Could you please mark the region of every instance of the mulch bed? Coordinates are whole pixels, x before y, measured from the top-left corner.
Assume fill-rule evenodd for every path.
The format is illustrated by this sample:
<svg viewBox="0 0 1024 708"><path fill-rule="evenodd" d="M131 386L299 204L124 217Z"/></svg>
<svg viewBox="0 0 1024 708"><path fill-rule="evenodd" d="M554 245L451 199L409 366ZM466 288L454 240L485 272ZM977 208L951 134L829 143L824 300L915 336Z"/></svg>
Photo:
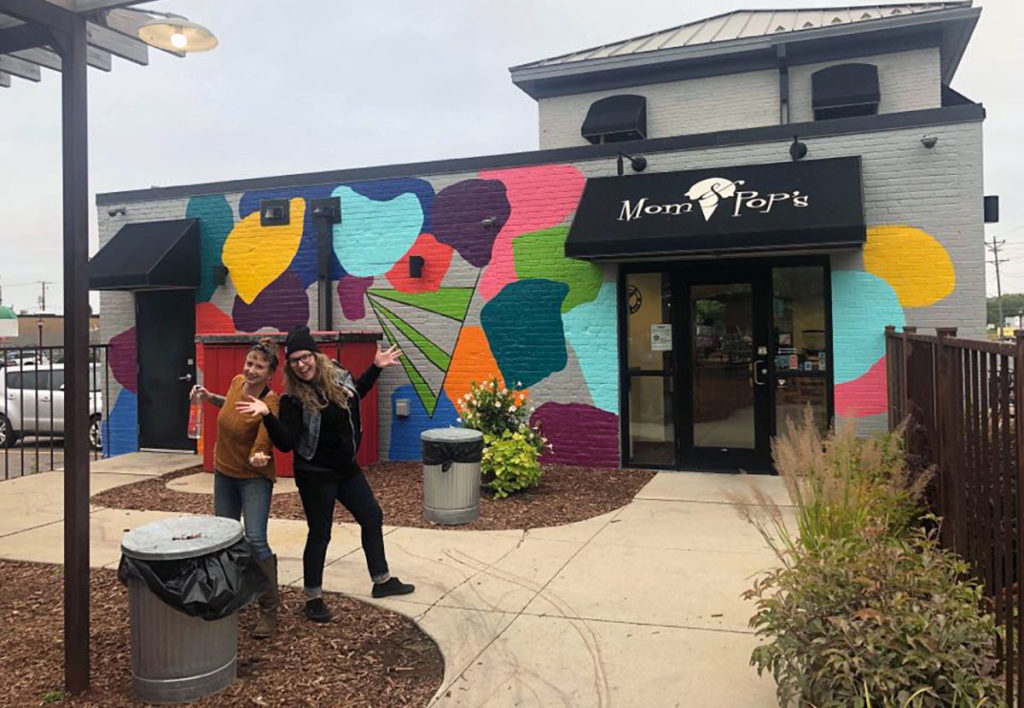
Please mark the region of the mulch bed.
<svg viewBox="0 0 1024 708"><path fill-rule="evenodd" d="M640 489L655 475L652 471L631 469L600 469L559 465L545 465L541 484L535 489L504 499L495 499L488 493L482 491L480 517L476 522L452 527L440 527L424 520L422 514L422 465L416 462L382 462L368 466L366 475L383 510L386 524L408 527L453 528L475 530L525 529L561 525L594 517L615 510L629 503ZM92 502L109 508L170 511L201 514L212 514L212 496L175 491L166 487L170 479L200 471L201 466L105 491L92 497ZM271 517L304 520L301 503L296 493L274 494L271 507ZM338 505L335 513L337 521L352 521L348 512Z"/></svg>
<svg viewBox="0 0 1024 708"><path fill-rule="evenodd" d="M341 706L425 706L440 686L444 669L443 658L435 643L404 616L337 595L325 594L335 615L331 622L321 625L304 620L302 591L282 587L279 634L272 640L252 640L249 635L256 621L256 608L250 607L241 612L239 635L239 678L225 690L192 705L207 706L269 706L292 705ZM53 565L0 561L0 664L0 705L21 707L54 703L72 706L139 706L132 696L129 614L126 589L109 569L91 571L91 688L85 695L63 696L63 568Z"/></svg>

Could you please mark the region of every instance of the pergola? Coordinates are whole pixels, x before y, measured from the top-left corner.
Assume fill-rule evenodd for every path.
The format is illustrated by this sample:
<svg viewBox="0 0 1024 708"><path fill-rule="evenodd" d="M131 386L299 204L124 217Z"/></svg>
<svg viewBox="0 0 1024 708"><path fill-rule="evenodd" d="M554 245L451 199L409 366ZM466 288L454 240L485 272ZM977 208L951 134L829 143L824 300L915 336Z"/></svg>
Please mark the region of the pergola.
<svg viewBox="0 0 1024 708"><path fill-rule="evenodd" d="M89 572L88 329L89 320L88 249L87 66L110 72L113 55L138 64L147 65L149 45L182 57L186 52L211 49L217 42L206 29L174 15L130 9L149 0L0 0L0 86L11 87L13 77L39 82L43 67L62 73L63 270L65 327L65 467L64 472L65 688L74 694L89 687Z"/></svg>

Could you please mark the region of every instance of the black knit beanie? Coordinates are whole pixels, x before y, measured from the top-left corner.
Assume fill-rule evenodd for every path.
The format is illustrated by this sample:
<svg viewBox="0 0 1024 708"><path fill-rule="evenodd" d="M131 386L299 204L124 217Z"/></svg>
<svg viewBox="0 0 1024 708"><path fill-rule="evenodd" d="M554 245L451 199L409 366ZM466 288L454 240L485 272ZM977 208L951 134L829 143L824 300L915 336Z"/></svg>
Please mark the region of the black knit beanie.
<svg viewBox="0 0 1024 708"><path fill-rule="evenodd" d="M285 341L285 345L286 357L291 355L293 352L306 350L318 353L319 349L307 326L296 326L290 330Z"/></svg>

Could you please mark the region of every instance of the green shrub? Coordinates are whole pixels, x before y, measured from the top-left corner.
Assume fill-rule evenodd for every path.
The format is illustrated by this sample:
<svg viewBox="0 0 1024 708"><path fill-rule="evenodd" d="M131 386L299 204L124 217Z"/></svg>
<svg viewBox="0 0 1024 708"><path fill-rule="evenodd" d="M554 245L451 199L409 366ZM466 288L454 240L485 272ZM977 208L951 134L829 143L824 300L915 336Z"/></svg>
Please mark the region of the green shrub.
<svg viewBox="0 0 1024 708"><path fill-rule="evenodd" d="M516 492L536 486L540 481L543 472L538 461L538 449L522 432L511 432L506 430L498 437L486 433L484 437L484 448L481 466L482 474L497 498L502 498Z"/></svg>
<svg viewBox="0 0 1024 708"><path fill-rule="evenodd" d="M505 433L520 433L540 454L548 445L538 426L529 424L529 414L535 409L527 406L527 393L508 388L501 384L495 377L482 383L471 382L471 391L455 402L460 415L459 421L463 427L480 431L495 438L499 438Z"/></svg>
<svg viewBox="0 0 1024 708"><path fill-rule="evenodd" d="M799 549L790 563L758 580L745 597L756 599L758 610L750 624L766 642L754 650L751 662L761 672L769 670L775 678L780 705L827 707L865 706L934 706L1002 704L1002 685L994 676L997 627L991 614L979 614L983 590L976 582L964 580L969 567L953 554L938 547L934 538L919 530L905 540L892 537L881 528L860 537L828 539L810 550Z"/></svg>

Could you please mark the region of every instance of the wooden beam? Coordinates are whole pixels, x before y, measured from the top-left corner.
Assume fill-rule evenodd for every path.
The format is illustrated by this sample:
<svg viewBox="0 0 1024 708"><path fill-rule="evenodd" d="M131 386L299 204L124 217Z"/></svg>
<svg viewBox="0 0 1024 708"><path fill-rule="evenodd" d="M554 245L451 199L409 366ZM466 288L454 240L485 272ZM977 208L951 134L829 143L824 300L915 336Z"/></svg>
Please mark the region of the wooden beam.
<svg viewBox="0 0 1024 708"><path fill-rule="evenodd" d="M61 71L62 65L61 57L55 52L44 48L34 48L15 52L11 52L10 55L52 70Z"/></svg>
<svg viewBox="0 0 1024 708"><path fill-rule="evenodd" d="M70 0L73 5L73 10L78 13L87 13L121 7L143 4L151 0ZM66 2L69 0L58 0L60 3ZM52 2L55 0L48 0Z"/></svg>
<svg viewBox="0 0 1024 708"><path fill-rule="evenodd" d="M0 71L0 87L11 87L11 76L4 72Z"/></svg>
<svg viewBox="0 0 1024 708"><path fill-rule="evenodd" d="M0 56L0 70L9 74L33 81L37 82L41 80L41 74L39 66L19 58L8 56Z"/></svg>
<svg viewBox="0 0 1024 708"><path fill-rule="evenodd" d="M38 0L0 0L0 12L26 22L36 23L52 29L67 32L71 30L71 23L75 15L66 9L52 3Z"/></svg>
<svg viewBox="0 0 1024 708"><path fill-rule="evenodd" d="M126 9L110 9L105 14L105 23L108 28L118 33L135 40L139 39L138 29L153 18L141 11ZM185 52L172 51L160 49L161 51L181 57L185 56Z"/></svg>
<svg viewBox="0 0 1024 708"><path fill-rule="evenodd" d="M148 51L148 45L138 39L133 39L123 34L114 31L96 23L90 22L87 26L87 41L90 46L108 51L112 54L141 65L149 64Z"/></svg>
<svg viewBox="0 0 1024 708"><path fill-rule="evenodd" d="M0 55L31 48L50 45L54 41L52 35L48 29L40 25L23 23L0 30Z"/></svg>
<svg viewBox="0 0 1024 708"><path fill-rule="evenodd" d="M86 49L86 57L88 65L101 70L109 72L112 68L112 61L110 53L91 46Z"/></svg>

